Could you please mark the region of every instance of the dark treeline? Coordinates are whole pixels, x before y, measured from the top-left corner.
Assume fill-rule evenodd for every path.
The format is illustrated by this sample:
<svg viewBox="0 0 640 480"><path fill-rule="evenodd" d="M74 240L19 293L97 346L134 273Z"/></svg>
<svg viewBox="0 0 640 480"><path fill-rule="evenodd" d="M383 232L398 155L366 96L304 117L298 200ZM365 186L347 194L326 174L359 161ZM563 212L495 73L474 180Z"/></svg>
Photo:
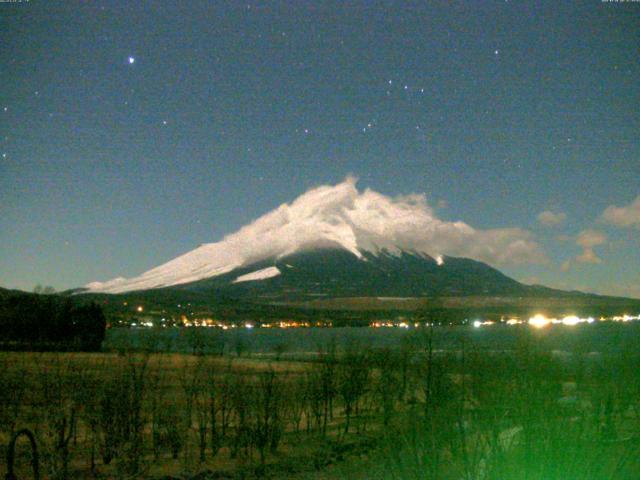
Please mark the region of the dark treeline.
<svg viewBox="0 0 640 480"><path fill-rule="evenodd" d="M73 350L90 351L99 350L105 335L106 321L101 307L95 304L79 304L70 299L54 295L44 295L20 293L14 293L0 296L0 348L6 350Z"/></svg>

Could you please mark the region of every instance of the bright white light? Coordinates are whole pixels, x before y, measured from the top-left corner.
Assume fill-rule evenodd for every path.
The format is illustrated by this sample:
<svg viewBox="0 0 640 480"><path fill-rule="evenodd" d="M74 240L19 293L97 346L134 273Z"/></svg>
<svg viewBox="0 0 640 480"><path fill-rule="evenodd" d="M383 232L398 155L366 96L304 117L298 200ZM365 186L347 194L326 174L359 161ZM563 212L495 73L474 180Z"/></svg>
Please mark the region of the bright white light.
<svg viewBox="0 0 640 480"><path fill-rule="evenodd" d="M483 323L479 320L475 320L473 323L473 325L475 328L479 328L482 324Z"/></svg>
<svg viewBox="0 0 640 480"><path fill-rule="evenodd" d="M253 324L247 323L246 325L245 323L245 328L250 329L254 328Z"/></svg>
<svg viewBox="0 0 640 480"><path fill-rule="evenodd" d="M562 319L562 324L572 326L582 322L583 320L579 318L576 316L567 316Z"/></svg>
<svg viewBox="0 0 640 480"><path fill-rule="evenodd" d="M442 255L438 255L436 258L437 265L440 266L444 264L444 261Z"/></svg>
<svg viewBox="0 0 640 480"><path fill-rule="evenodd" d="M533 317L530 318L528 322L531 326L538 328L542 328L550 324L552 322L541 314L538 314Z"/></svg>
<svg viewBox="0 0 640 480"><path fill-rule="evenodd" d="M128 58L128 63L130 64L134 64L135 60L135 58L131 56L129 57Z"/></svg>

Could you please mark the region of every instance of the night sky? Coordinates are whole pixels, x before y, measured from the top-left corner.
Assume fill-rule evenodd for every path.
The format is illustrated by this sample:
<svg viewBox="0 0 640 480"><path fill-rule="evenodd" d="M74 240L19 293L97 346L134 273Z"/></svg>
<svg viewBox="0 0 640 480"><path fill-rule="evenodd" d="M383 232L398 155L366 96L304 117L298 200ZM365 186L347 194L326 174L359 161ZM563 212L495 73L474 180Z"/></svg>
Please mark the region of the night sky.
<svg viewBox="0 0 640 480"><path fill-rule="evenodd" d="M133 276L205 243L219 240L261 215L319 185L340 183L348 174L359 178L358 189L370 188L390 196L423 192L442 220L461 220L477 228L519 227L532 232L548 260L542 263L499 267L519 280L640 298L640 3L532 1L432 2L277 2L123 1L61 2L33 0L0 5L0 286L30 290L38 283L63 289L120 276Z"/></svg>

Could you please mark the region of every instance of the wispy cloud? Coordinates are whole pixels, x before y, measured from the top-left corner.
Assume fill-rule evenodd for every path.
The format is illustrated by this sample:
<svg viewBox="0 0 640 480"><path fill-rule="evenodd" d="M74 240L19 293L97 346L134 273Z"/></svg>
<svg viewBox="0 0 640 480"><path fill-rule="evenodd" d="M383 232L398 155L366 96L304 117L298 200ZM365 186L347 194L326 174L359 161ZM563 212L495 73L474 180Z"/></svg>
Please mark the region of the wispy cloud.
<svg viewBox="0 0 640 480"><path fill-rule="evenodd" d="M582 252L576 256L568 259L563 262L560 267L561 271L568 272L575 263L588 264L600 264L604 261L595 253L595 247L601 246L607 242L607 236L603 233L599 231L591 229L587 229L580 232L575 239L575 243L582 248Z"/></svg>
<svg viewBox="0 0 640 480"><path fill-rule="evenodd" d="M620 207L613 205L606 208L600 216L600 221L614 226L626 228L634 227L640 229L640 194L633 202L628 205Z"/></svg>
<svg viewBox="0 0 640 480"><path fill-rule="evenodd" d="M603 262L596 254L594 250L595 247L605 244L607 240L607 236L603 233L595 230L588 229L580 232L575 243L583 248L583 252L574 259L580 263L586 263L599 264Z"/></svg>
<svg viewBox="0 0 640 480"><path fill-rule="evenodd" d="M566 218L567 218L565 213L561 212L543 211L537 217L538 221L543 225L548 227L552 227L557 226L565 222Z"/></svg>

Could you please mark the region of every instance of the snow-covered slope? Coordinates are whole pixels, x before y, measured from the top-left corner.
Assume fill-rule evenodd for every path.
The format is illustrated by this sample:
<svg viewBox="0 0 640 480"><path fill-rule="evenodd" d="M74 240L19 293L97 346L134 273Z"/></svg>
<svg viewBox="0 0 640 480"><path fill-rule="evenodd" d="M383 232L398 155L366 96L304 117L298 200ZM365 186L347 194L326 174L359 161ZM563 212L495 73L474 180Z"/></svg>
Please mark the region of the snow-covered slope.
<svg viewBox="0 0 640 480"><path fill-rule="evenodd" d="M130 279L120 278L105 282L93 282L84 287L92 292L118 293L184 284L221 275L269 259L278 259L297 252L325 248L337 248L346 250L364 261L363 252L377 254L383 250L392 254L409 251L427 254L435 258L445 255L465 256L497 264L515 261L535 261L544 258L529 232L516 228L477 230L462 222L448 222L438 219L423 195L413 195L392 198L370 190L358 192L354 179L349 178L336 186L320 186L305 193L290 204L284 204L216 243L205 244L177 258ZM252 279L244 275L237 278L237 282L271 277L278 274L272 269L267 269Z"/></svg>
<svg viewBox="0 0 640 480"><path fill-rule="evenodd" d="M238 283L250 281L255 281L262 280L275 277L281 274L280 270L276 267L268 267L237 277L232 283Z"/></svg>

